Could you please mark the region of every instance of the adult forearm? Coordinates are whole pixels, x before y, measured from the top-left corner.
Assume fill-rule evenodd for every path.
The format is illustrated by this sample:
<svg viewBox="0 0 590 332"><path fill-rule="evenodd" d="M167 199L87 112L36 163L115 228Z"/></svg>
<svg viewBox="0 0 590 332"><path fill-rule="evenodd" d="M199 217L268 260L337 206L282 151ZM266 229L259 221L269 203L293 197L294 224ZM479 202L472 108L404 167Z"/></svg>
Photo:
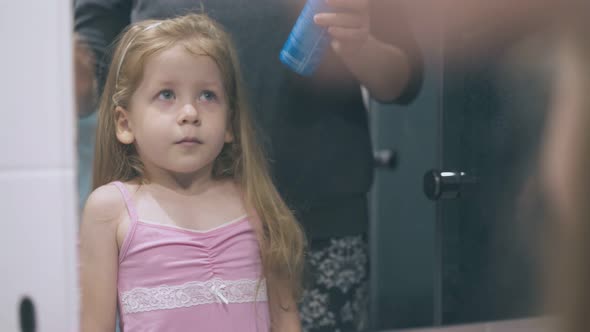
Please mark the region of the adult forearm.
<svg viewBox="0 0 590 332"><path fill-rule="evenodd" d="M84 116L90 114L96 109L98 96L97 86L95 76L95 59L94 55L83 40L79 36L77 33L74 37L75 86L76 108L79 116Z"/></svg>
<svg viewBox="0 0 590 332"><path fill-rule="evenodd" d="M400 49L396 47L382 42L371 36L369 36L368 40L361 48L354 52L348 53L341 52L341 56L344 62L352 73L356 76L360 83L368 89L372 97L379 101L392 101L402 94L410 79L411 73L411 65L407 55Z"/></svg>
<svg viewBox="0 0 590 332"><path fill-rule="evenodd" d="M74 30L78 34L94 55L95 65L95 73L97 80L97 90L100 94L105 79L110 59L109 49L119 33L130 23L130 18L131 8L134 2L125 0L76 0L74 10Z"/></svg>

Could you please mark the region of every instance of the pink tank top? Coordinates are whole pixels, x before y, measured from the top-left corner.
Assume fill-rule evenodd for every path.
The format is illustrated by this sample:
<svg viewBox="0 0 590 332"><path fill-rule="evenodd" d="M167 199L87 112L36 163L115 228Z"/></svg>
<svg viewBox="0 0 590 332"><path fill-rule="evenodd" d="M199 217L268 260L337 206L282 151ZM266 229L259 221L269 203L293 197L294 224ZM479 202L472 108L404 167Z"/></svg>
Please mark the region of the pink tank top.
<svg viewBox="0 0 590 332"><path fill-rule="evenodd" d="M199 231L152 223L140 220L129 192L121 182L114 182L125 200L130 219L130 227L119 253L118 292L121 332L212 331L270 331L270 325L266 283L261 277L261 259L256 235L246 216L242 217L206 231Z"/></svg>

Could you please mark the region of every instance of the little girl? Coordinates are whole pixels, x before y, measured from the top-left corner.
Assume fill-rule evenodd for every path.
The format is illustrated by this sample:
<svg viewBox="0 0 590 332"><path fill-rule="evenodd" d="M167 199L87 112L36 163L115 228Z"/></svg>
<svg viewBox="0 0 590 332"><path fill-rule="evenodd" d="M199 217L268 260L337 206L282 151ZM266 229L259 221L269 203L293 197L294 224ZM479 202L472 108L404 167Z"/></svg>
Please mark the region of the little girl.
<svg viewBox="0 0 590 332"><path fill-rule="evenodd" d="M189 15L169 20L140 22L132 26L123 34L115 51L100 105L94 173L94 190L86 203L81 230L81 245L82 331L115 331L117 308L123 332L143 331L301 331L295 300L298 293L304 243L302 231L270 180L263 156L256 144L249 114L245 106L236 54L228 36L221 27L204 15Z"/></svg>

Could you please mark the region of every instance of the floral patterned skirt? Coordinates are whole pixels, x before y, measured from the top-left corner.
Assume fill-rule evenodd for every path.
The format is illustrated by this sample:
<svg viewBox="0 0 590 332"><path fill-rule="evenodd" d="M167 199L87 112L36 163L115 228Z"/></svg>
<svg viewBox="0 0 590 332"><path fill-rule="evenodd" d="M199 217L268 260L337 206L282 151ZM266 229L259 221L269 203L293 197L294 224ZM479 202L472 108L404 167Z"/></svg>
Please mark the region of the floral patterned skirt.
<svg viewBox="0 0 590 332"><path fill-rule="evenodd" d="M300 307L300 313L304 332L353 332L366 330L368 326L368 281L369 263L367 235L358 235L317 240L311 240L302 300Z"/></svg>

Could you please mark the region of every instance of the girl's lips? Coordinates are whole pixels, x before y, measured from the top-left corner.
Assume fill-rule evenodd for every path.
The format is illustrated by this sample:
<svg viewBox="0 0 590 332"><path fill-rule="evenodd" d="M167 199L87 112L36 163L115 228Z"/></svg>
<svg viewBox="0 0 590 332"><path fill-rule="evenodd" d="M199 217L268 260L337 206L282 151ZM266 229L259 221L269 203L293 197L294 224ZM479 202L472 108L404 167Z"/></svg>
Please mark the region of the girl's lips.
<svg viewBox="0 0 590 332"><path fill-rule="evenodd" d="M202 143L199 139L192 137L186 137L177 142L176 143L176 144L187 145L202 144Z"/></svg>

